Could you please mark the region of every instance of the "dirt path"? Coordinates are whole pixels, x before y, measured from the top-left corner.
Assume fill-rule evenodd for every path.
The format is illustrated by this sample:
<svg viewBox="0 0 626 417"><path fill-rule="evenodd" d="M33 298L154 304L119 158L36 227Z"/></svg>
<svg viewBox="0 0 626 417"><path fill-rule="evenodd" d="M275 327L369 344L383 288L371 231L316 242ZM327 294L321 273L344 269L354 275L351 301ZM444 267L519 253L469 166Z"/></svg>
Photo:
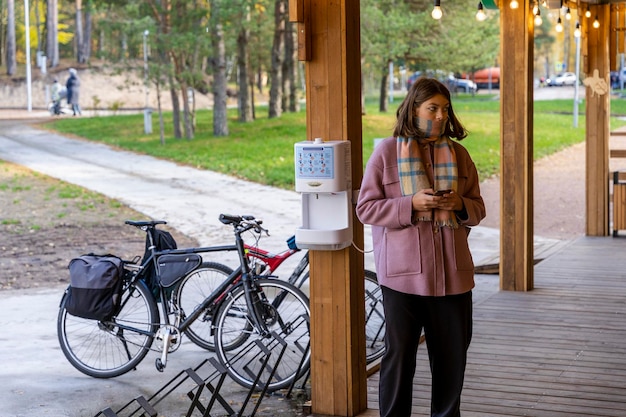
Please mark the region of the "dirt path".
<svg viewBox="0 0 626 417"><path fill-rule="evenodd" d="M534 229L535 235L547 238L560 239L571 239L585 234L586 225L585 188L585 143L580 143L541 159L534 164ZM500 222L500 184L498 176L484 181L481 185L481 191L487 207L487 217L480 226L499 228ZM611 158L609 162L609 168L611 172L618 170L626 170L626 159ZM626 149L626 136L611 136L610 148Z"/></svg>

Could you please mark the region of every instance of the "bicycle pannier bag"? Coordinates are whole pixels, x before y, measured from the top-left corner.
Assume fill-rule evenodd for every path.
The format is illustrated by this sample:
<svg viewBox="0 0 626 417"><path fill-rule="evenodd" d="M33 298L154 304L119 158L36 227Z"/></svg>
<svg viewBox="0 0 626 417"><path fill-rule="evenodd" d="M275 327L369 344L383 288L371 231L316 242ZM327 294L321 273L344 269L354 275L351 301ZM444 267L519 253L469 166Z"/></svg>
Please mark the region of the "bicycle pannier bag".
<svg viewBox="0 0 626 417"><path fill-rule="evenodd" d="M153 239L156 251L160 251L172 249L177 249L177 243L170 233L164 230L158 229L153 229ZM156 270L151 262L147 267L144 275L146 283L156 297L159 297L158 284L156 280ZM150 241L147 235L146 237L146 242L145 246L144 259L147 259L150 255L150 249L149 251Z"/></svg>
<svg viewBox="0 0 626 417"><path fill-rule="evenodd" d="M106 320L112 316L119 305L121 294L123 270L123 261L117 256L88 254L72 259L69 264L70 278L70 286L67 292L67 299L65 303L65 308L69 314L87 319Z"/></svg>
<svg viewBox="0 0 626 417"><path fill-rule="evenodd" d="M202 263L202 259L200 255L196 254L168 254L158 257L158 264L160 276L160 284L164 287L169 287L175 284L182 278L195 269Z"/></svg>

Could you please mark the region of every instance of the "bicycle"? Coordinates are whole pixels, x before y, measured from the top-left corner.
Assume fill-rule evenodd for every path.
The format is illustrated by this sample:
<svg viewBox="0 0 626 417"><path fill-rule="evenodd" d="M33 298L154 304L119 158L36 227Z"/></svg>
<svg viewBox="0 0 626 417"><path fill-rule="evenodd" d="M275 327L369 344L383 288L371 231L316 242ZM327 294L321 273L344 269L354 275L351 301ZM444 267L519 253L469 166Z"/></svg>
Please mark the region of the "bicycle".
<svg viewBox="0 0 626 417"><path fill-rule="evenodd" d="M249 230L262 231L261 223L252 216L231 216L221 214L220 222L233 226L236 244L230 245L180 249L156 250L154 240L156 227L166 221L125 221L129 224L146 232L147 256L124 262L124 270L122 300L116 314L111 319L103 321L89 320L70 315L65 309L67 290L61 300L57 323L58 338L64 355L75 368L89 376L100 378L109 378L121 375L135 368L151 350L161 351L161 356L155 360L156 369L163 372L167 362L167 355L180 347L181 337L199 317L210 314L215 333L214 340L218 357L234 380L247 388L255 386L256 375L266 376L267 391L273 391L287 387L304 375L310 366L309 331L309 300L301 290L286 282L256 276L250 269L241 235ZM238 251L240 266L226 277L214 290L193 307L182 307L179 302L182 288L179 284L167 289L161 284L158 264L164 255L191 254L224 251ZM273 352L283 342L288 346L282 355L271 355L265 368L260 359L267 351ZM157 273L156 296L146 284L150 264ZM181 279L186 279L213 271L205 262ZM155 350L152 346L155 339L160 342Z"/></svg>
<svg viewBox="0 0 626 417"><path fill-rule="evenodd" d="M366 344L366 363L370 364L380 358L385 352L384 338L385 330L385 321L382 303L382 292L378 284L376 273L365 269L365 296L366 318L365 322ZM207 271L202 275L190 275L180 282L179 301L183 307L197 306L200 301L213 291L218 284L227 276L232 273L232 269L226 265L214 262L209 262L206 267ZM301 251L296 245L294 236L287 240L287 249L277 254L272 253L259 247L261 233L254 233L253 237L255 241L254 245L244 244L249 265L256 275L270 277L288 259L293 255ZM211 310L200 319L191 324L187 331L188 338L197 345L211 351L216 350L212 335ZM307 250L304 255L286 281L300 289L309 280L309 254Z"/></svg>

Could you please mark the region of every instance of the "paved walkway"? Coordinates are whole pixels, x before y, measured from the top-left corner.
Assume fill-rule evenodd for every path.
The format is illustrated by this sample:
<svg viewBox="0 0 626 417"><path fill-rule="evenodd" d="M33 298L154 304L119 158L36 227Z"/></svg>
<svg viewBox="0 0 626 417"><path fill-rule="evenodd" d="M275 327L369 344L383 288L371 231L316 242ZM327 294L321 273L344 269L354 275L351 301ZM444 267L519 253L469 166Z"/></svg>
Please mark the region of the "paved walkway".
<svg viewBox="0 0 626 417"><path fill-rule="evenodd" d="M100 144L71 139L17 122L0 120L0 159L13 162L50 176L96 191L116 199L153 218L167 220L172 227L198 240L203 245L231 242L231 230L217 221L219 213L252 214L264 220L272 235L263 241L271 250L283 248L285 238L293 234L300 221L300 198L297 193L247 182L208 171L202 171L149 157L112 149ZM27 417L42 416L91 416L114 402L118 406L138 395L150 395L183 368L194 365L206 357L206 353L188 342L172 355L164 373L157 372L153 364L157 354L153 352L140 364L137 370L113 380L99 380L82 375L65 360L56 340L56 317L63 287L50 289L0 293L0 302L6 313L0 319L3 365L0 370L5 389L0 391L1 416ZM499 250L499 234L497 229L475 227L470 236L470 243L477 266L496 261ZM474 299L478 302L498 290L498 275L478 275ZM560 241L537 238L537 253L555 248ZM366 267L373 268L372 254L366 256ZM371 240L366 230L366 248L371 248ZM229 389L241 394L236 386Z"/></svg>

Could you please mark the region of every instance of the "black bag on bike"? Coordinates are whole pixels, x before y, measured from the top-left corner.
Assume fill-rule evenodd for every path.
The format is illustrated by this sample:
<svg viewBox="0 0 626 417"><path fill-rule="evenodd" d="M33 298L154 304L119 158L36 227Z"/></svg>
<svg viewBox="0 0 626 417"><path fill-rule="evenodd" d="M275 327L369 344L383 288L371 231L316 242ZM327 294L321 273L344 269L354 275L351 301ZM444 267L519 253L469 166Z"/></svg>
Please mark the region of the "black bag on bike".
<svg viewBox="0 0 626 417"><path fill-rule="evenodd" d="M107 320L115 313L120 301L122 286L122 277L124 272L123 261L118 257L111 255L103 255L87 254L71 260L68 267L70 272L70 287L68 288L65 308L69 314L87 319L102 320Z"/></svg>
<svg viewBox="0 0 626 417"><path fill-rule="evenodd" d="M158 266L160 278L160 284L164 287L169 287L177 283L182 278L202 264L202 259L200 255L196 254L167 254L159 257L158 260Z"/></svg>
<svg viewBox="0 0 626 417"><path fill-rule="evenodd" d="M157 251L161 251L171 249L177 249L177 243L170 233L164 230L158 229L153 229L153 242ZM153 263L149 263L146 268L146 271L144 275L144 279L147 285L151 290L154 295L158 297L159 293L158 288L158 284L156 276L157 275ZM149 237L147 235L144 255L143 259L147 259L151 254L149 249L150 243Z"/></svg>

